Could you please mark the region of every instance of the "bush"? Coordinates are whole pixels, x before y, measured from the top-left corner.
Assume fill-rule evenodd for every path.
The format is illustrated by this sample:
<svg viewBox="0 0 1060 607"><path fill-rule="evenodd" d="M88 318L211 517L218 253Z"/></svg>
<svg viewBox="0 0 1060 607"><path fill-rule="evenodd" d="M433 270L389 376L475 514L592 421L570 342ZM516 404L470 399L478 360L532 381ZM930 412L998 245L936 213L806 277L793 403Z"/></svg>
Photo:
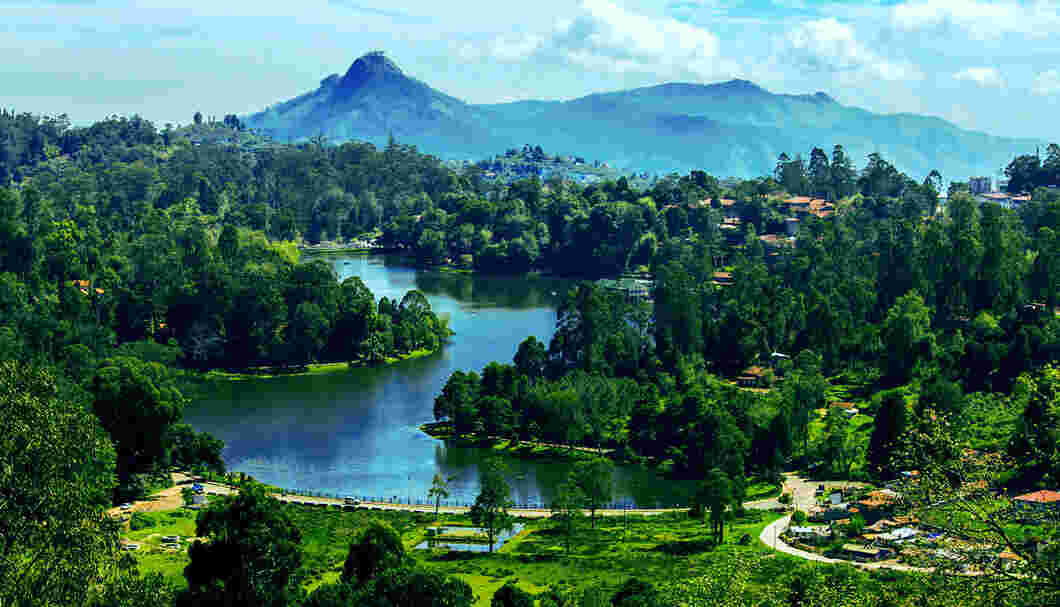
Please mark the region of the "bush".
<svg viewBox="0 0 1060 607"><path fill-rule="evenodd" d="M141 513L137 512L132 514L130 521L130 530L136 531L147 528L156 527L156 524L154 520Z"/></svg>
<svg viewBox="0 0 1060 607"><path fill-rule="evenodd" d="M792 522L797 525L801 525L805 523L807 519L807 515L800 510L796 510L792 516Z"/></svg>
<svg viewBox="0 0 1060 607"><path fill-rule="evenodd" d="M778 497L778 502L782 504L790 504L792 500L791 494L785 493Z"/></svg>
<svg viewBox="0 0 1060 607"><path fill-rule="evenodd" d="M747 546L751 544L752 539L751 534L745 533L738 539L738 544L742 546Z"/></svg>

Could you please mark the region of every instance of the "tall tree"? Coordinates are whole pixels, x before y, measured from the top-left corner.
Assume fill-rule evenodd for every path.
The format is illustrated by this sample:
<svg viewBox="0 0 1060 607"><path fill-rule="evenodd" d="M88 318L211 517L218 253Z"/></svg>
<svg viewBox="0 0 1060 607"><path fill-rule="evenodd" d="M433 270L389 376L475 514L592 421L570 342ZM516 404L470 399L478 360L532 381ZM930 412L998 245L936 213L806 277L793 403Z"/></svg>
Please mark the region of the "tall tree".
<svg viewBox="0 0 1060 607"><path fill-rule="evenodd" d="M448 480L440 473L436 473L432 480L432 485L428 492L428 497L435 499L435 519L438 519L440 503L444 499L446 499L450 496Z"/></svg>
<svg viewBox="0 0 1060 607"><path fill-rule="evenodd" d="M570 554L577 521L582 515L582 506L585 502L585 496L575 483L569 479L558 487L550 506L551 518L558 523L564 535L567 555Z"/></svg>
<svg viewBox="0 0 1060 607"><path fill-rule="evenodd" d="M514 518L508 512L513 504L510 498L511 487L505 477L505 467L499 459L490 458L483 461L479 466L479 473L480 491L468 513L473 523L486 529L490 552L492 553L496 537L499 533L511 529L514 523Z"/></svg>
<svg viewBox="0 0 1060 607"><path fill-rule="evenodd" d="M726 512L733 498L732 493L732 482L729 476L719 468L712 468L701 485L696 498L708 513L708 518L714 538L714 542L717 546L724 542L724 527Z"/></svg>
<svg viewBox="0 0 1060 607"><path fill-rule="evenodd" d="M189 549L190 562L183 572L188 583L188 589L178 597L177 605L181 607L196 605L228 605L281 606L293 602L299 580L296 574L302 562L301 534L278 500L268 495L263 486L251 483L241 486L239 493L211 502L198 516L196 522L196 536L208 538L208 542L196 541Z"/></svg>
<svg viewBox="0 0 1060 607"><path fill-rule="evenodd" d="M898 439L906 431L908 424L908 412L906 403L901 393L897 392L890 392L885 395L876 414L874 427L870 439L866 456L867 462L874 473L880 478L886 480L893 479L897 472L892 466L895 451L898 446Z"/></svg>
<svg viewBox="0 0 1060 607"><path fill-rule="evenodd" d="M586 505L590 511L591 525L595 529L595 512L610 502L613 496L613 478L614 466L610 461L602 458L595 458L587 461L580 461L575 464L570 476L570 481L577 486L584 496Z"/></svg>
<svg viewBox="0 0 1060 607"><path fill-rule="evenodd" d="M350 544L341 577L342 582L354 584L363 584L387 570L403 566L408 559L400 535L387 523L373 519Z"/></svg>

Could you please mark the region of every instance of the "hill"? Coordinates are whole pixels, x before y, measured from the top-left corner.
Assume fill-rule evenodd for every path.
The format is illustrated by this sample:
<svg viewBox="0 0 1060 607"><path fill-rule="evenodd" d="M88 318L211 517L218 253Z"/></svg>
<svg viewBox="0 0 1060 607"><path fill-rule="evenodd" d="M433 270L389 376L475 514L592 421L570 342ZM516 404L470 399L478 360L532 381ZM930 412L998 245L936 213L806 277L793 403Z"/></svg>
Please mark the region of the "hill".
<svg viewBox="0 0 1060 607"><path fill-rule="evenodd" d="M911 114L882 115L840 104L824 93L805 95L775 94L743 79L714 84L675 83L585 96L571 101L523 101L500 104L472 105L440 92L406 74L380 51L358 58L344 75L333 74L321 81L320 88L247 117L245 123L282 141L324 135L333 141L360 139L382 144L389 134L447 160L479 160L498 150L531 144L560 153L593 158L625 170L664 172L703 169L715 175L756 176L771 173L780 153L808 155L814 146L829 150L839 143L858 164L871 152L879 152L901 170L919 178L936 168L948 180L963 180L974 174L993 175L1015 156L1042 142L1005 138L963 130L941 119Z"/></svg>

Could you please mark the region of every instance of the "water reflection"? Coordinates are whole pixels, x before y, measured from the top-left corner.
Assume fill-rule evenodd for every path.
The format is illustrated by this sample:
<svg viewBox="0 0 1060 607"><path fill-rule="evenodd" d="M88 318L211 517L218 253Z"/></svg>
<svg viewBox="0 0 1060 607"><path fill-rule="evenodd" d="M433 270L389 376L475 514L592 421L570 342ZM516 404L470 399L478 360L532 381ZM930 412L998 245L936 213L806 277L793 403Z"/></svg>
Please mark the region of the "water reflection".
<svg viewBox="0 0 1060 607"><path fill-rule="evenodd" d="M260 480L290 489L428 503L427 492L436 473L453 477L450 502L470 503L478 493L477 464L488 450L448 445L421 433L418 426L433 419L433 401L453 370L478 371L492 360L510 361L521 341L531 334L548 344L556 321L555 306L559 295L573 283L553 278L498 277L419 271L377 256L330 259L341 279L357 274L377 297L399 299L411 288L422 290L437 313L448 314L455 337L440 353L381 368L362 368L326 375L289 377L219 384L213 392L189 406L185 414L190 424L226 440L225 460L231 470L248 473ZM508 459L513 500L521 504L547 504L570 469L566 462ZM625 465L616 471L615 498L643 505L683 504L688 485L659 480L651 471Z"/></svg>

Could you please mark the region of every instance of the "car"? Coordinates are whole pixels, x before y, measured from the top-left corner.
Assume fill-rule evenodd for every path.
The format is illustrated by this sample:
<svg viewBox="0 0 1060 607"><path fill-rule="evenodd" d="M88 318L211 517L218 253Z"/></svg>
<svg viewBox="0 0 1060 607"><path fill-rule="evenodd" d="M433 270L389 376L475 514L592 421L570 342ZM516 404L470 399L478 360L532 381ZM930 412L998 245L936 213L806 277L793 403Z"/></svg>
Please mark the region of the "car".
<svg viewBox="0 0 1060 607"><path fill-rule="evenodd" d="M135 543L128 543L123 546L123 548L127 551L134 551L139 550L140 546L139 544Z"/></svg>
<svg viewBox="0 0 1060 607"><path fill-rule="evenodd" d="M360 505L360 501L352 497L348 496L344 498L344 504L347 505L358 506Z"/></svg>
<svg viewBox="0 0 1060 607"><path fill-rule="evenodd" d="M127 502L122 504L121 503L120 508L123 510L128 510L132 508L134 506L130 503Z"/></svg>

